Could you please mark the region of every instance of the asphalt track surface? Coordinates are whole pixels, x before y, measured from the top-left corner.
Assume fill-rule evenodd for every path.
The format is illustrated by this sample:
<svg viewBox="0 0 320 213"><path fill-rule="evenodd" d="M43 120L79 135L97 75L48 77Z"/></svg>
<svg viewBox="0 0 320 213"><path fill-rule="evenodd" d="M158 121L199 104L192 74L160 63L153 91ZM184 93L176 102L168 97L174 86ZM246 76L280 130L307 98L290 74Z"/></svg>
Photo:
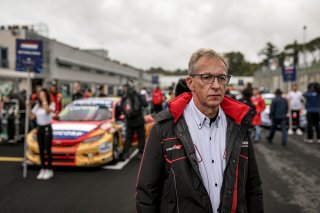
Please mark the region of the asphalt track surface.
<svg viewBox="0 0 320 213"><path fill-rule="evenodd" d="M39 212L97 212L120 213L135 212L134 196L135 192L135 184L140 161L134 157L125 165L115 166L122 169L102 168L55 168L55 175L53 179L46 181L41 181L36 179L39 168L35 167L28 167L28 177L23 180L22 175L21 158L11 158L15 157L22 157L23 144L10 145L1 143L0 148L0 213ZM302 141L302 136L289 136L288 147L282 147L280 143L280 133L276 134L273 145L267 144L265 138L267 130L263 130L262 140L255 147L256 155L263 184L265 212L280 213L320 212L320 144L307 144ZM7 161L11 159L17 161Z"/></svg>

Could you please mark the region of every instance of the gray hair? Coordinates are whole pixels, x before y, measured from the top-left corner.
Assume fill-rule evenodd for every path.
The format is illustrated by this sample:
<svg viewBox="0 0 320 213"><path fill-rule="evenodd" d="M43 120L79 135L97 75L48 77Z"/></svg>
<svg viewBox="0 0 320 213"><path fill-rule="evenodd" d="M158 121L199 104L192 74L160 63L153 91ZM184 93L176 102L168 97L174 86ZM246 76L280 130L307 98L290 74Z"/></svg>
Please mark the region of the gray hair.
<svg viewBox="0 0 320 213"><path fill-rule="evenodd" d="M226 67L227 71L228 69L228 63L227 59L224 55L220 54L213 50L208 48L200 48L192 54L190 59L189 62L188 69L188 73L189 75L194 73L195 69L195 65L198 61L200 58L205 57L210 58L217 59L222 61Z"/></svg>

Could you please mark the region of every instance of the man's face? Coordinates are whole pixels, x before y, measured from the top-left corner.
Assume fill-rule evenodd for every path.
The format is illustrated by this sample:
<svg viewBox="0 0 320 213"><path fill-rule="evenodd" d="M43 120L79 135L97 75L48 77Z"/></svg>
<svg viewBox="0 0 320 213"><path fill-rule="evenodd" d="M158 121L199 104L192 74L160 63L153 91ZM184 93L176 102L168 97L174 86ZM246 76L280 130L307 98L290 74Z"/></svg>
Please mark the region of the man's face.
<svg viewBox="0 0 320 213"><path fill-rule="evenodd" d="M52 93L56 93L56 87L55 86L51 86L50 89L51 94Z"/></svg>
<svg viewBox="0 0 320 213"><path fill-rule="evenodd" d="M298 87L297 84L293 84L292 86L292 90L295 91L297 91Z"/></svg>
<svg viewBox="0 0 320 213"><path fill-rule="evenodd" d="M204 83L200 76L188 76L186 80L189 88L192 92L195 103L198 107L200 106L204 110L211 110L219 106L223 99L225 94L226 84L220 84L217 78L211 83ZM227 75L227 68L221 60L212 58L202 57L198 61L195 65L195 69L194 74L201 74L222 75Z"/></svg>

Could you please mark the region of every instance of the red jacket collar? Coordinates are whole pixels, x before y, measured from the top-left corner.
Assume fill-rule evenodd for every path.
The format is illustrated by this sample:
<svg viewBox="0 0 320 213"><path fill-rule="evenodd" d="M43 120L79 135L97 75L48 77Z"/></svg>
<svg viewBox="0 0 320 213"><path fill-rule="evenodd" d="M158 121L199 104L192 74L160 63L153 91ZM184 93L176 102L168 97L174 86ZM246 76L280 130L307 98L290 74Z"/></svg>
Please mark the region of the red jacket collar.
<svg viewBox="0 0 320 213"><path fill-rule="evenodd" d="M223 96L225 97L220 105L223 110L225 114L232 118L237 124L240 124L247 113L249 111L250 107L245 104L231 98L227 96ZM172 114L174 119L174 123L176 123L183 113L184 110L186 106L192 98L192 94L190 93L185 92L172 100L168 103L168 106Z"/></svg>

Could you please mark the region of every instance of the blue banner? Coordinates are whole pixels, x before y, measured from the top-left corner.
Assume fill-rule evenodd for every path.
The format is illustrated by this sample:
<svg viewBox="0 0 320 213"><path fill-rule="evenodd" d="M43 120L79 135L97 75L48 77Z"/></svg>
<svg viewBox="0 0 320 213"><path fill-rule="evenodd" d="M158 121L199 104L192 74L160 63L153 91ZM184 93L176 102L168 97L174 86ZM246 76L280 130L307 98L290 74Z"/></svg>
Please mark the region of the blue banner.
<svg viewBox="0 0 320 213"><path fill-rule="evenodd" d="M31 72L40 73L44 72L43 71L43 42L39 40L35 40L17 39L16 42L16 70L19 71L28 71L28 68L31 68Z"/></svg>
<svg viewBox="0 0 320 213"><path fill-rule="evenodd" d="M292 66L283 66L282 69L282 73L283 81L286 82L292 81L292 82L296 81L296 68L293 64Z"/></svg>
<svg viewBox="0 0 320 213"><path fill-rule="evenodd" d="M157 75L152 75L152 84L159 84L159 76Z"/></svg>

